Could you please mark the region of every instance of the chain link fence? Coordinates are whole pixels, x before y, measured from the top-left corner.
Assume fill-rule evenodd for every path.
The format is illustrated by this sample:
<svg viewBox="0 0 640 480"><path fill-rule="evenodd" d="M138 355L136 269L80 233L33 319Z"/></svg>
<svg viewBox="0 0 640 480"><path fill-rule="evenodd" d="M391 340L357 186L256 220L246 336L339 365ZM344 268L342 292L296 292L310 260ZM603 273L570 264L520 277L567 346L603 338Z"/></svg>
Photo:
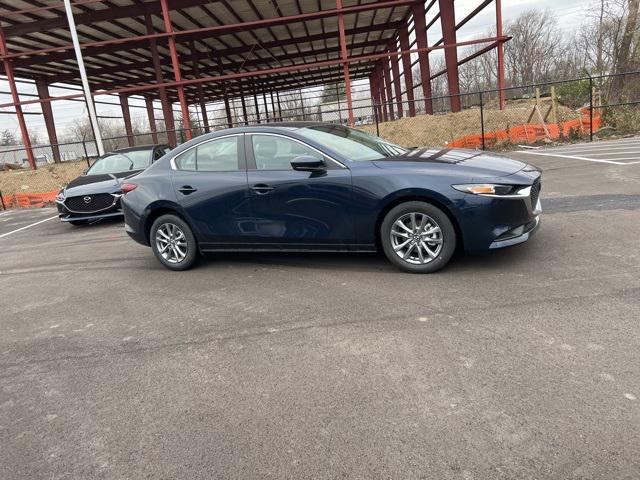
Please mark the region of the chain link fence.
<svg viewBox="0 0 640 480"><path fill-rule="evenodd" d="M231 116L204 125L199 121L192 121L193 136L237 126L289 121L329 122L350 125L406 147L422 147L426 146L494 150L504 150L540 145L566 143L640 134L640 72L579 78L506 88L502 90L493 89L459 94L460 112L452 112L452 96L438 96L427 99L417 98L410 103L403 95L381 104L369 98L353 99L351 115L342 98L327 104L305 106L304 101L271 105L271 111L242 108L239 114L234 107ZM92 138L85 141L34 146L33 151L38 167L36 171L29 170L26 151L23 147L0 147L0 208L41 205L53 201L58 190L84 171L97 156L97 148ZM160 131L102 139L105 151L155 143L170 145L173 136L178 144L187 140L184 128L170 131Z"/></svg>

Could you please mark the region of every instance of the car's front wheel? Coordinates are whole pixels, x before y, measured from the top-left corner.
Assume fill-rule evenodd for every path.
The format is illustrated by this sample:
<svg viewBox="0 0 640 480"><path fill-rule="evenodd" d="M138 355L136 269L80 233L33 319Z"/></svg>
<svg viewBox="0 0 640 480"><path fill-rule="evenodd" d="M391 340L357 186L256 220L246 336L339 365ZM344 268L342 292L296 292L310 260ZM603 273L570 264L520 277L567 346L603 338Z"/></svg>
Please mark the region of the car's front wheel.
<svg viewBox="0 0 640 480"><path fill-rule="evenodd" d="M156 257L165 267L176 271L185 270L191 268L197 259L197 245L195 237L191 229L187 223L179 217L175 215L168 214L162 216L155 220L151 228L150 243Z"/></svg>
<svg viewBox="0 0 640 480"><path fill-rule="evenodd" d="M456 248L456 232L450 219L442 210L429 203L418 201L410 201L396 206L387 213L381 225L381 241L384 252L388 259L402 270L413 273L432 273L442 268L448 263Z"/></svg>

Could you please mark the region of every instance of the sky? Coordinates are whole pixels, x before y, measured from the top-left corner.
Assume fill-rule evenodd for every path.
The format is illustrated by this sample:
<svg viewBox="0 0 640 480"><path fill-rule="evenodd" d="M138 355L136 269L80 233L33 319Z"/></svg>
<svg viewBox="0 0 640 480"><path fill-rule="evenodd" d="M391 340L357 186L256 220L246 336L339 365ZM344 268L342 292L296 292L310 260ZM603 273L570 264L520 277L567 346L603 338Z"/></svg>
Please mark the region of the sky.
<svg viewBox="0 0 640 480"><path fill-rule="evenodd" d="M571 36L584 19L589 2L582 0L502 0L503 8L503 20L505 24L525 11L532 9L548 9L559 18L559 26ZM60 100L52 103L54 116L59 137L63 136L65 131L77 118L87 118L85 103ZM466 41L487 33L495 24L495 10L491 3L484 11L463 27L458 33L458 41ZM35 133L41 141L47 143L42 115L26 115L26 120L29 130ZM98 115L119 117L121 112L117 97L98 97L97 100L115 103L115 106L97 104ZM456 19L462 19L479 4L481 0L455 0ZM8 129L20 137L16 115L0 113L0 131ZM146 116L146 111L142 108L135 108L135 106L144 106L144 101L133 98L129 101L132 108L132 116ZM19 93L35 94L35 85L19 84ZM430 38L440 38L439 21L428 32ZM70 94L69 91L50 87L51 96ZM40 105L28 105L23 107L25 112L40 112ZM0 91L10 91L7 82L0 75ZM0 93L0 103L11 102L10 95ZM156 118L162 117L161 112L157 111ZM0 111L9 111L14 109L4 108ZM156 109L161 107L156 102ZM32 97L23 97L24 100Z"/></svg>

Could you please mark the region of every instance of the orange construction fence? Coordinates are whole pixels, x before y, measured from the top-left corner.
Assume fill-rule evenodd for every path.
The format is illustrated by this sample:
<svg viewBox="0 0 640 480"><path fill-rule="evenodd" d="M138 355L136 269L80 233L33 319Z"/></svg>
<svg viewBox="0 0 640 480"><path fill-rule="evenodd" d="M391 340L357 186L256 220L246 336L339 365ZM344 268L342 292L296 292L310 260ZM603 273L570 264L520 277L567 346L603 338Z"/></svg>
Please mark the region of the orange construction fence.
<svg viewBox="0 0 640 480"><path fill-rule="evenodd" d="M485 147L491 147L497 144L508 142L516 144L519 143L535 143L547 139L552 140L556 140L562 137L568 137L574 132L578 132L581 134L586 134L590 132L590 125L591 121L589 108L579 110L582 117L557 124L523 124L512 127L506 130L494 131L483 134ZM451 141L448 146L455 148L466 148L475 149L482 148L483 144L483 135L468 135ZM593 113L593 133L601 129L602 119L599 113Z"/></svg>
<svg viewBox="0 0 640 480"><path fill-rule="evenodd" d="M6 208L21 207L42 207L53 203L59 190L53 190L53 191L42 193L18 193L7 195L3 195L2 199Z"/></svg>

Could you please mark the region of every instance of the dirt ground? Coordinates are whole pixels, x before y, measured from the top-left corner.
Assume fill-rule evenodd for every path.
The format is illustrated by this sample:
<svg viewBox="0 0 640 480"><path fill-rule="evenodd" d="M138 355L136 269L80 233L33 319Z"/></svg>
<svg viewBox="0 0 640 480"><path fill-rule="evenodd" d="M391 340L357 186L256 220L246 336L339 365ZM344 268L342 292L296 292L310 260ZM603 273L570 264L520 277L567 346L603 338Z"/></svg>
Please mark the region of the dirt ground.
<svg viewBox="0 0 640 480"><path fill-rule="evenodd" d="M385 122L379 125L381 137L403 146L443 146L455 139L468 135L481 134L480 108L471 108L458 113L453 113L430 115L421 115L414 117L407 117L393 121ZM532 107L530 102L507 105L506 109L502 111L495 109L484 109L485 133L498 130L504 130L514 126L527 123ZM567 107L558 106L558 123L577 118L578 114ZM360 128L369 133L376 134L376 125L368 125ZM534 115L530 123L540 123L538 115ZM546 108L543 108L542 115L546 114ZM551 116L547 121L551 122Z"/></svg>
<svg viewBox="0 0 640 480"><path fill-rule="evenodd" d="M42 193L47 192L61 188L83 172L87 165L85 160L79 161L71 161L43 166L34 171L28 169L11 171L4 171L0 172L0 191L3 195L7 195L17 193Z"/></svg>

